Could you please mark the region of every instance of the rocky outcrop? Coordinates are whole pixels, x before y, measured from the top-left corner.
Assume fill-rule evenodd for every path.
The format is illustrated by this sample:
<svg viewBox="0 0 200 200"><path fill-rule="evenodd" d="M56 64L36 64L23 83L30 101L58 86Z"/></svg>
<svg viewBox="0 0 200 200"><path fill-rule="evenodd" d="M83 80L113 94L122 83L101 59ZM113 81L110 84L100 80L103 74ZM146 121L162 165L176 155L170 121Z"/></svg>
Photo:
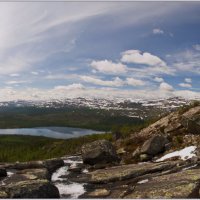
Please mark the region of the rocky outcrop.
<svg viewBox="0 0 200 200"><path fill-rule="evenodd" d="M57 188L48 180L50 180L50 176L48 170L44 168L39 168L41 169L27 169L18 171L13 175L1 181L4 183L0 186L0 196L3 196L5 198L59 198L59 192Z"/></svg>
<svg viewBox="0 0 200 200"><path fill-rule="evenodd" d="M2 186L0 190L2 191L2 190L7 194L3 194L7 197L10 198L59 198L59 192L57 188L51 183L48 181L44 179L39 179L37 180L33 180L21 181L15 182L5 186Z"/></svg>
<svg viewBox="0 0 200 200"><path fill-rule="evenodd" d="M147 163L140 165L136 164L124 165L110 168L103 170L98 170L94 172L91 173L91 178L89 181L89 182L96 183L106 183L108 182L119 181L134 178L136 178L143 175L160 171L168 170L172 168L177 166L177 162L168 162L166 163Z"/></svg>
<svg viewBox="0 0 200 200"><path fill-rule="evenodd" d="M196 107L191 109L182 115L181 119L181 123L189 133L198 134L200 134L200 106L198 106Z"/></svg>
<svg viewBox="0 0 200 200"><path fill-rule="evenodd" d="M110 142L106 140L100 140L93 142L82 146L82 154L83 162L86 164L92 165L99 164L104 164L113 163L117 163L119 162L119 158L117 155L116 151L111 142Z"/></svg>
<svg viewBox="0 0 200 200"><path fill-rule="evenodd" d="M22 170L29 169L33 169L46 168L49 172L51 174L59 168L63 166L64 164L64 163L63 159L55 158L54 159L50 159L42 161L38 161L22 162L18 162L10 164L6 164L2 165L4 168L9 169Z"/></svg>
<svg viewBox="0 0 200 200"><path fill-rule="evenodd" d="M173 198L199 198L200 196L199 192L200 186L200 169L195 169L193 170L188 170L176 173L174 173L157 177L155 177L151 179L146 179L146 181L142 182L142 181L134 187L133 191L128 194L123 198L134 199L138 198L143 199L148 198L153 199L162 198L166 199Z"/></svg>

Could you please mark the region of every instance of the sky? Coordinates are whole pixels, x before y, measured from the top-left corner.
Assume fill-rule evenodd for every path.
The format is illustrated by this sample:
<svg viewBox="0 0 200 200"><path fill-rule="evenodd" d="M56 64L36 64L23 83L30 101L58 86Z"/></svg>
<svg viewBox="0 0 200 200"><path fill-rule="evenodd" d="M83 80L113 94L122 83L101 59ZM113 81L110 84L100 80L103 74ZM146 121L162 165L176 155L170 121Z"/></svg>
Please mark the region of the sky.
<svg viewBox="0 0 200 200"><path fill-rule="evenodd" d="M21 100L59 99L79 97L102 98L119 98L144 99L167 98L177 96L193 99L200 97L200 2L0 2L0 101Z"/></svg>

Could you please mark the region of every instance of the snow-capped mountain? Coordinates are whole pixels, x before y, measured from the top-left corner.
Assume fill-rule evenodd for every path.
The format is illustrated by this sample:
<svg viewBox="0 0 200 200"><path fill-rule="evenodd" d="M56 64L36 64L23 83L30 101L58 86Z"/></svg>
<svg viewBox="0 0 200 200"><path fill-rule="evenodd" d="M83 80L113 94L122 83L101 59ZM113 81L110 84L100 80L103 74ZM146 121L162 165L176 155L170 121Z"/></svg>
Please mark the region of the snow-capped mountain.
<svg viewBox="0 0 200 200"><path fill-rule="evenodd" d="M151 100L143 100L139 99L135 100L131 99L99 99L81 98L67 99L57 100L57 99L46 101L19 101L21 100L16 101L2 102L0 104L0 109L4 108L18 108L23 107L23 108L27 107L44 108L48 109L49 108L59 109L74 108L78 109L79 108L99 109L108 111L113 112L114 116L117 112L117 115L138 118L145 118L153 116L158 116L162 114L167 112L172 111L181 106L189 104L191 101L176 97L176 98L165 99Z"/></svg>

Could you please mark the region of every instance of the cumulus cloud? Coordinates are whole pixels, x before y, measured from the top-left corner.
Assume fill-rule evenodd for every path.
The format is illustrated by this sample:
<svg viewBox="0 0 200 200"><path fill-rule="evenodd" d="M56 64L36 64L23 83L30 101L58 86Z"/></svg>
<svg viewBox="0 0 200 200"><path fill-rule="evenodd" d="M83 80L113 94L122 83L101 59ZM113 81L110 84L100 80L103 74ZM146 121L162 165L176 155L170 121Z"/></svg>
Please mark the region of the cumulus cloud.
<svg viewBox="0 0 200 200"><path fill-rule="evenodd" d="M181 72L190 72L200 74L200 56L199 52L192 50L187 50L176 54L171 58L171 62L173 62L172 66L177 70Z"/></svg>
<svg viewBox="0 0 200 200"><path fill-rule="evenodd" d="M155 76L154 81L159 82L164 82L164 79L160 77L156 77Z"/></svg>
<svg viewBox="0 0 200 200"><path fill-rule="evenodd" d="M126 81L127 84L131 86L144 86L146 83L144 81L133 78L127 78Z"/></svg>
<svg viewBox="0 0 200 200"><path fill-rule="evenodd" d="M159 87L160 90L169 91L173 91L174 90L173 86L165 82L162 82Z"/></svg>
<svg viewBox="0 0 200 200"><path fill-rule="evenodd" d="M185 78L185 80L184 78L185 82L190 83L192 83L192 79L190 78Z"/></svg>
<svg viewBox="0 0 200 200"><path fill-rule="evenodd" d="M112 61L106 60L103 60L99 61L92 61L90 65L93 68L99 71L100 72L108 74L123 74L127 72L127 68L126 65L125 65L121 63L113 63Z"/></svg>
<svg viewBox="0 0 200 200"><path fill-rule="evenodd" d="M153 34L164 34L164 31L159 28L154 28L156 29L153 29L152 33L153 31Z"/></svg>
<svg viewBox="0 0 200 200"><path fill-rule="evenodd" d="M142 53L141 51L137 50L129 50L124 52L123 51L121 61L126 63L130 63L141 64L152 66L162 66L160 67L166 66L166 64L163 60L156 56L150 53L146 52Z"/></svg>
<svg viewBox="0 0 200 200"><path fill-rule="evenodd" d="M119 87L124 85L124 81L118 77L117 77L110 81L108 80L103 80L96 78L88 76L81 76L81 79L86 82L98 85L104 86Z"/></svg>
<svg viewBox="0 0 200 200"><path fill-rule="evenodd" d="M187 83L180 83L179 86L187 88L191 88L193 86L191 84Z"/></svg>

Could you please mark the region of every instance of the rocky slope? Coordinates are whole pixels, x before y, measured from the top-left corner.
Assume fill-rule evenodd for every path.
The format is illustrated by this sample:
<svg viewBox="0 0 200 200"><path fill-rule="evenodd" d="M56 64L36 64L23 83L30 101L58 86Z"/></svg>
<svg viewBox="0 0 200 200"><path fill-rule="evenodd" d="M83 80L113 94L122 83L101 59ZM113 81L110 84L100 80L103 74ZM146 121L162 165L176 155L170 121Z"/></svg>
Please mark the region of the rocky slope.
<svg viewBox="0 0 200 200"><path fill-rule="evenodd" d="M200 125L200 106L196 106L188 110L172 113L137 133L136 133L125 139L121 139L111 142L104 140L97 141L84 145L82 148L81 156L67 157L42 161L37 161L25 163L1 163L0 168L0 175L1 179L0 190L0 198L97 198L192 198L200 198Z"/></svg>

